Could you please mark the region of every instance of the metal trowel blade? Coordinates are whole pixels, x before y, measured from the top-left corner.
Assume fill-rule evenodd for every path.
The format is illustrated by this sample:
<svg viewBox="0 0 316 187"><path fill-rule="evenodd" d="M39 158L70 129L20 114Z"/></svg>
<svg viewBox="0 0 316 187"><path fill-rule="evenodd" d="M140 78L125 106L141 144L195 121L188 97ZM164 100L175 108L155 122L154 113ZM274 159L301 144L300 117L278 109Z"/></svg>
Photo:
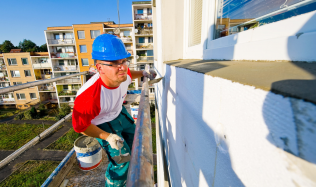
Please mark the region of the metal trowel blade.
<svg viewBox="0 0 316 187"><path fill-rule="evenodd" d="M160 77L162 78L155 79L148 82L148 84L152 84L160 82L164 77Z"/></svg>

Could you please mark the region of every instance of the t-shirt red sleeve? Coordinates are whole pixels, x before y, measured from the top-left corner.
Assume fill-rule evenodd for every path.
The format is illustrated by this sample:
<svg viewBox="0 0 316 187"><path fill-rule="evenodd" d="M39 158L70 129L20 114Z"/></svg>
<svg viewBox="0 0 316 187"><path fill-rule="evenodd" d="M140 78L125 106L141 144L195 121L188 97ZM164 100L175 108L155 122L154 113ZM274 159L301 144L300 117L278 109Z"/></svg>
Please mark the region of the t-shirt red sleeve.
<svg viewBox="0 0 316 187"><path fill-rule="evenodd" d="M76 98L74 107L73 109L72 122L74 130L79 133L84 132L91 124L91 120L95 118L99 114L101 109L100 106L100 98L97 98L99 94L94 94L95 91L91 92L89 87L85 92L81 94Z"/></svg>
<svg viewBox="0 0 316 187"><path fill-rule="evenodd" d="M129 75L132 80L132 77L129 67L127 73Z"/></svg>

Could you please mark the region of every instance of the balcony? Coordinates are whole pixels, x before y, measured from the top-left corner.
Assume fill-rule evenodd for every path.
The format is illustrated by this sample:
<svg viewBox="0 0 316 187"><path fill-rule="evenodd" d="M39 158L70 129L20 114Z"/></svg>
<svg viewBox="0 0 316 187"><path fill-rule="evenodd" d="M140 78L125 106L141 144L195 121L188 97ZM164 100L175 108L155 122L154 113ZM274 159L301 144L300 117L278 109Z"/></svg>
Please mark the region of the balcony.
<svg viewBox="0 0 316 187"><path fill-rule="evenodd" d="M79 71L79 70L78 66L54 66L54 71Z"/></svg>
<svg viewBox="0 0 316 187"><path fill-rule="evenodd" d="M51 68L51 63L33 63L33 68L36 69L44 69Z"/></svg>
<svg viewBox="0 0 316 187"><path fill-rule="evenodd" d="M1 83L0 84L0 88L10 87L8 86L10 86L10 82L3 82Z"/></svg>
<svg viewBox="0 0 316 187"><path fill-rule="evenodd" d="M38 90L42 92L55 92L55 90L56 90L54 86L50 85L52 86L38 86Z"/></svg>
<svg viewBox="0 0 316 187"><path fill-rule="evenodd" d="M52 77L52 75L50 74L41 74L41 76L36 76L36 80L40 80L51 79Z"/></svg>
<svg viewBox="0 0 316 187"><path fill-rule="evenodd" d="M65 39L48 39L48 44L51 45L64 45L75 44L75 42L74 38L69 38Z"/></svg>
<svg viewBox="0 0 316 187"><path fill-rule="evenodd" d="M152 56L139 56L139 59L138 57L137 62L144 63L153 63L154 61L154 57Z"/></svg>
<svg viewBox="0 0 316 187"><path fill-rule="evenodd" d="M16 103L14 98L0 98L0 105L11 104L15 104Z"/></svg>
<svg viewBox="0 0 316 187"><path fill-rule="evenodd" d="M57 84L81 84L81 82L80 78L71 78L69 79L68 79L57 81Z"/></svg>
<svg viewBox="0 0 316 187"><path fill-rule="evenodd" d="M135 32L135 36L149 35L153 35L153 31L152 27L148 27L146 28L138 29L136 34Z"/></svg>
<svg viewBox="0 0 316 187"><path fill-rule="evenodd" d="M0 77L0 81L7 82L9 82L9 78L6 76L4 77Z"/></svg>
<svg viewBox="0 0 316 187"><path fill-rule="evenodd" d="M123 37L121 38L120 38L123 42L124 43L132 43L132 38L127 37Z"/></svg>
<svg viewBox="0 0 316 187"><path fill-rule="evenodd" d="M134 20L145 21L151 21L152 19L152 14L150 13L146 14L134 14Z"/></svg>
<svg viewBox="0 0 316 187"><path fill-rule="evenodd" d="M75 59L76 58L75 53L71 52L73 53L51 53L51 58L70 58L70 59L74 58Z"/></svg>
<svg viewBox="0 0 316 187"><path fill-rule="evenodd" d="M67 90L65 90L60 92L59 91L58 96L76 96L77 95L77 91Z"/></svg>
<svg viewBox="0 0 316 187"><path fill-rule="evenodd" d="M136 49L141 50L152 50L153 48L153 43L137 43L136 45Z"/></svg>
<svg viewBox="0 0 316 187"><path fill-rule="evenodd" d="M7 70L6 65L0 65L0 70L6 70L6 68Z"/></svg>

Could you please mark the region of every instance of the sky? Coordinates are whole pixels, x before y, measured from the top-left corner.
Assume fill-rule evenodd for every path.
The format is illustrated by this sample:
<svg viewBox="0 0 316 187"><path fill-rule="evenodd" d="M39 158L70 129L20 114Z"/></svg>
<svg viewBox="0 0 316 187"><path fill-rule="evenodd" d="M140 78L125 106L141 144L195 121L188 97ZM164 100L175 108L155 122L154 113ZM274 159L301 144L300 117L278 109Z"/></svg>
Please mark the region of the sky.
<svg viewBox="0 0 316 187"><path fill-rule="evenodd" d="M110 20L118 24L117 0L0 0L0 5L1 9L0 14L0 45L6 40L10 40L16 47L23 39L31 40L39 46L46 43L45 42L44 30L48 27L57 26L72 26L72 24L87 24L91 22L104 22ZM132 23L132 1L141 1L139 0L119 0L120 22L121 24L126 23Z"/></svg>

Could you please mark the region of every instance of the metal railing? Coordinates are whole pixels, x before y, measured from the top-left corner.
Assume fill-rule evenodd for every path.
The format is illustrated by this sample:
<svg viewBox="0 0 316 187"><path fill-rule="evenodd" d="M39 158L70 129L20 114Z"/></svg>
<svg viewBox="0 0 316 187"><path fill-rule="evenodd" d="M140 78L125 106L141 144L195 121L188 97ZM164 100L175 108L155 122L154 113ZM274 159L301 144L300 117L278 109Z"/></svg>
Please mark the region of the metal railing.
<svg viewBox="0 0 316 187"><path fill-rule="evenodd" d="M145 77L144 82L142 89L140 101L136 126L133 144L129 169L128 171L127 182L126 187L136 186L153 186L153 159L152 138L151 119L150 115L149 94L149 90L148 81ZM148 70L148 65L146 69Z"/></svg>
<svg viewBox="0 0 316 187"><path fill-rule="evenodd" d="M7 77L0 77L0 81L9 81L9 78Z"/></svg>
<svg viewBox="0 0 316 187"><path fill-rule="evenodd" d="M74 38L68 38L70 39L66 38L68 39L48 39L48 44L63 44L61 45L68 44L75 44L75 42Z"/></svg>
<svg viewBox="0 0 316 187"><path fill-rule="evenodd" d="M47 63L49 62L45 63L33 63L33 68L36 69L47 68L51 68L51 63Z"/></svg>
<svg viewBox="0 0 316 187"><path fill-rule="evenodd" d="M134 17L135 20L152 20L152 14L150 13L146 14L135 14Z"/></svg>
<svg viewBox="0 0 316 187"><path fill-rule="evenodd" d="M128 43L132 42L132 38L127 37L124 37L120 38L123 42L124 43Z"/></svg>
<svg viewBox="0 0 316 187"><path fill-rule="evenodd" d="M85 75L89 73L86 71L84 72L82 72L74 74L63 76L58 77L45 80L36 81L23 84L13 86L9 87L3 88L0 89L0 94L7 93L7 92L11 92L27 88L41 85L49 83L55 82L66 79L80 75Z"/></svg>
<svg viewBox="0 0 316 187"><path fill-rule="evenodd" d="M6 68L7 70L6 65L0 65L0 70L6 70Z"/></svg>
<svg viewBox="0 0 316 187"><path fill-rule="evenodd" d="M77 83L81 83L81 82L80 78L74 78L70 79L66 79L55 82L58 84L68 84L69 83L70 84L75 83L79 84Z"/></svg>
<svg viewBox="0 0 316 187"><path fill-rule="evenodd" d="M51 53L51 57L54 58L76 58L75 53L74 52L66 53L56 52L58 53Z"/></svg>
<svg viewBox="0 0 316 187"><path fill-rule="evenodd" d="M140 49L151 50L153 49L153 43L136 43L136 49Z"/></svg>
<svg viewBox="0 0 316 187"><path fill-rule="evenodd" d="M54 66L54 71L78 71L79 69L79 67L75 65L71 66Z"/></svg>
<svg viewBox="0 0 316 187"><path fill-rule="evenodd" d="M153 32L152 27L148 27L150 28L146 28L138 29L136 34L135 32L135 35L153 35Z"/></svg>
<svg viewBox="0 0 316 187"><path fill-rule="evenodd" d="M145 62L149 63L153 63L154 61L154 57L152 56L139 56L137 60L137 62L142 62L147 63Z"/></svg>

